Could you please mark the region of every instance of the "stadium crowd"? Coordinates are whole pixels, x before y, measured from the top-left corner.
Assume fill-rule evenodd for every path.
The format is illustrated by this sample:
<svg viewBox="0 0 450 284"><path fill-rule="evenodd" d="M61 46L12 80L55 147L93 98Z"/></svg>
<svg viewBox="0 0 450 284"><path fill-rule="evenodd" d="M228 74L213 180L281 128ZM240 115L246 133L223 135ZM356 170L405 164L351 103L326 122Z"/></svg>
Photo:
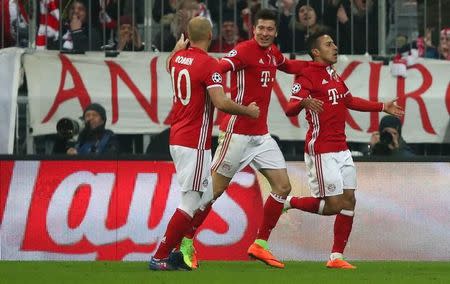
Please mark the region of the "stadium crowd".
<svg viewBox="0 0 450 284"><path fill-rule="evenodd" d="M376 56L385 51L379 50L379 4L377 0L222 0L218 1L204 0L155 0L151 1L137 0L130 1L118 0L0 0L0 48L15 46L78 53L94 50L129 51L171 51L181 34L185 34L188 21L195 16L204 16L213 24L213 39L208 51L220 53L229 52L235 45L252 37L252 17L264 6L276 12L278 16L279 27L276 43L282 53L306 54L306 42L311 35L318 32L326 32L333 36L341 54L367 54ZM396 60L401 63L401 59L413 54L420 57L450 60L450 35L449 10L450 1L442 1L438 24L432 20L437 11L435 4L417 0L407 0L399 1L405 6L416 6L417 17L409 33L396 29L402 22L393 14L398 14L399 5L392 1L387 0L385 6L387 39L385 60ZM284 152L301 153L303 146L281 141L280 146ZM372 153L373 141L355 146L356 151L366 155ZM421 153L428 152L420 145L416 145L416 152Z"/></svg>
<svg viewBox="0 0 450 284"><path fill-rule="evenodd" d="M379 9L377 0L225 0L218 1L198 0L173 0L151 1L136 0L132 1L116 0L0 0L0 48L13 46L82 51L106 49L133 51L148 50L171 51L181 33L185 33L187 22L194 16L204 16L210 20L213 25L214 40L210 48L211 52L227 52L237 43L252 37L252 16L265 5L277 12L280 25L277 43L283 53L306 53L305 44L308 37L315 32L325 31L333 35L342 54L365 54L376 55L380 52L378 45L378 19ZM446 12L440 15L439 25L417 23L416 28L412 27L411 33L417 36L412 37L394 29L389 29L391 24L398 25L399 20L392 15L398 7L391 1L386 1L386 28L393 43L388 43L392 52L403 51L409 48L417 49L419 56L449 60L450 28ZM146 16L143 7L151 4L151 21L145 21ZM30 35L30 27L33 20L36 25L36 35ZM148 40L144 31L146 24L152 31ZM405 1L404 5L419 5L421 1ZM443 1L444 8L449 5L448 1Z"/></svg>

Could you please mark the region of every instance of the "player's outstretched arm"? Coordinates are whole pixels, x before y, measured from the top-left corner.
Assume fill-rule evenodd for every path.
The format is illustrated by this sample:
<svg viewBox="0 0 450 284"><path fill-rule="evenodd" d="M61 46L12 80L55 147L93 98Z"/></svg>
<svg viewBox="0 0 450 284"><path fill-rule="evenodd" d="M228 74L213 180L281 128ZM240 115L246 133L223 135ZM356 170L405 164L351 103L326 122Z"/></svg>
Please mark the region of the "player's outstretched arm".
<svg viewBox="0 0 450 284"><path fill-rule="evenodd" d="M277 69L286 73L292 74L296 74L298 75L302 74L303 70L303 69L307 67L309 61L299 60L293 60L285 59L284 63L278 66Z"/></svg>
<svg viewBox="0 0 450 284"><path fill-rule="evenodd" d="M404 115L404 111L402 107L398 106L396 102L398 100L396 99L389 101L384 103L384 106L383 111L389 114L399 117L403 115Z"/></svg>
<svg viewBox="0 0 450 284"><path fill-rule="evenodd" d="M208 93L215 107L222 111L230 114L241 115L245 115L254 118L258 118L260 113L259 108L255 102L250 103L247 107L236 103L226 96L224 92L222 87L213 87L208 89Z"/></svg>
<svg viewBox="0 0 450 284"><path fill-rule="evenodd" d="M184 34L181 34L180 38L177 42L174 48L166 60L166 71L170 73L170 68L169 64L171 59L176 52L183 49L186 49L187 45L188 45L189 39L184 39Z"/></svg>

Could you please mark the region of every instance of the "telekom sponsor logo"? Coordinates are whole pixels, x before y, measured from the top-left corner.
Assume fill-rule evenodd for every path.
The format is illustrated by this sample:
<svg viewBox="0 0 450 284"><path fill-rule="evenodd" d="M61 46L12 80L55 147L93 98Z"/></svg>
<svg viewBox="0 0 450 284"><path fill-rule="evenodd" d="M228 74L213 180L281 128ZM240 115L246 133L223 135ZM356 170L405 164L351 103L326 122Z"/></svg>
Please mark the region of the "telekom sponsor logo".
<svg viewBox="0 0 450 284"><path fill-rule="evenodd" d="M147 260L156 248L171 216L179 202L179 189L173 164L168 162L124 161L26 161L6 162L0 161L0 185L1 259L68 259L97 260ZM236 175L226 194L215 203L212 211L198 232L196 242L199 255L202 259L221 259L238 260L247 259L246 250L255 237L257 228L262 218L262 200L261 191L254 172L249 168Z"/></svg>

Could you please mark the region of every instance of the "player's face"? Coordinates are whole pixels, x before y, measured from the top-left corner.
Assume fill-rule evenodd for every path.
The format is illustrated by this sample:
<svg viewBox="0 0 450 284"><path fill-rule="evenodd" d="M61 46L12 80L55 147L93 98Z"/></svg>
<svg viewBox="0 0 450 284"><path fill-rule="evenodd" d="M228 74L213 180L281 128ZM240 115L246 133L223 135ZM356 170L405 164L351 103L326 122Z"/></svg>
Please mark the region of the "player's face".
<svg viewBox="0 0 450 284"><path fill-rule="evenodd" d="M276 26L275 21L271 20L269 20L259 19L253 29L254 37L257 42L261 47L265 48L271 46L273 43L277 34Z"/></svg>
<svg viewBox="0 0 450 284"><path fill-rule="evenodd" d="M318 49L319 54L318 58L321 62L329 64L335 64L337 61L338 49L333 40L329 35L324 35L317 39L318 41Z"/></svg>

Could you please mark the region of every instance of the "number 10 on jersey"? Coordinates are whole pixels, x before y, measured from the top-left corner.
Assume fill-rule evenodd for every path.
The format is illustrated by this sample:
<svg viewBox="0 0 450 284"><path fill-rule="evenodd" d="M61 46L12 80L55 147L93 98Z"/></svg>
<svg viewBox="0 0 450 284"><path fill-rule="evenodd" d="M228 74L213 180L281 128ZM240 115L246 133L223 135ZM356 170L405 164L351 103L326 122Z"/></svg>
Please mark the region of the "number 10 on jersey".
<svg viewBox="0 0 450 284"><path fill-rule="evenodd" d="M178 72L178 74L175 74L175 67L171 67L171 75L172 85L174 92L174 102L175 104L179 98L180 102L184 105L186 105L190 102L191 94L191 84L190 75L187 69L183 69ZM183 77L185 77L185 86L184 91L185 89L185 94L182 94L182 90L181 86ZM175 78L175 75L177 75L177 78Z"/></svg>

